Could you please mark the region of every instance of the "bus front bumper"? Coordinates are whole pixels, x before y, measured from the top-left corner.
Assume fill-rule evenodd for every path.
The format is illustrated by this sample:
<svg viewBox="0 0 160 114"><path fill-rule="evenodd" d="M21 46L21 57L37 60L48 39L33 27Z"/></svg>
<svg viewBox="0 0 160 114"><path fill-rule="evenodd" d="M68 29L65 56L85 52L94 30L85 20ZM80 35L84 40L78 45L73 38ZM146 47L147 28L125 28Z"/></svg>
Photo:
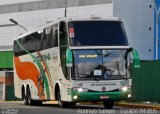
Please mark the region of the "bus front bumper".
<svg viewBox="0 0 160 114"><path fill-rule="evenodd" d="M129 90L125 92L118 91L116 92L81 92L73 91L72 89L72 101L75 102L90 102L94 101L93 102L97 101L98 103L98 101L111 100L118 101L122 100L126 100L130 98L131 97L131 93L130 90Z"/></svg>

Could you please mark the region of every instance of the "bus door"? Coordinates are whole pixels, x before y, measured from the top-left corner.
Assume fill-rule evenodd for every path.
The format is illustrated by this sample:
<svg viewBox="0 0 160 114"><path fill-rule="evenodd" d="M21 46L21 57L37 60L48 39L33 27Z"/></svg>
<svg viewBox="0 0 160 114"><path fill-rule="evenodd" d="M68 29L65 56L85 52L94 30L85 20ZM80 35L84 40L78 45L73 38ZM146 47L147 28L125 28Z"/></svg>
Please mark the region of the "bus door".
<svg viewBox="0 0 160 114"><path fill-rule="evenodd" d="M60 55L60 59L62 71L64 76L60 80L62 84L61 85L61 94L64 101L68 101L69 100L70 102L71 98L71 85L70 76L69 71L70 73L70 67L69 69L66 65L66 53L68 46L68 37L67 30L67 26L66 22L62 21L61 23L60 21L59 30L59 41Z"/></svg>

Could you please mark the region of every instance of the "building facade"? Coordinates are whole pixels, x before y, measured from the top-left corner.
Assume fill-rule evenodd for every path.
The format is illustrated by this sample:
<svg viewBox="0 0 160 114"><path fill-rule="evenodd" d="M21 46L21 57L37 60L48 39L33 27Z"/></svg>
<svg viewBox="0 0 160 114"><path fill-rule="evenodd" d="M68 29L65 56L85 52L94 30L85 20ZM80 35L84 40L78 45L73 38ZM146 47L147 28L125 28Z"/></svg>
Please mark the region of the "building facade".
<svg viewBox="0 0 160 114"><path fill-rule="evenodd" d="M0 51L0 100L11 100L15 99L14 96L14 86L13 82L14 84L13 79L13 69L12 71L13 67L13 51Z"/></svg>
<svg viewBox="0 0 160 114"><path fill-rule="evenodd" d="M82 17L91 16L93 15L103 17L112 16L113 12L112 0L2 0L4 1L0 1L0 50L12 49L13 41L17 36L26 32L25 30L17 26L9 21L10 18L12 18L19 22L18 23L22 25L29 30L33 29L46 24L47 23L51 22L58 19L59 18L64 17L65 7L67 7L67 17L73 17L77 16Z"/></svg>
<svg viewBox="0 0 160 114"><path fill-rule="evenodd" d="M160 8L160 0L113 0L113 15L116 16L121 17L124 22L127 33L129 40L131 46L137 49L140 55L141 60L156 60L160 59L160 52L159 41L160 37L159 36L160 32L159 27L160 23L156 21L158 20L159 22L159 11L158 11ZM157 12L157 16L156 13L156 11Z"/></svg>
<svg viewBox="0 0 160 114"><path fill-rule="evenodd" d="M11 71L0 71L0 100L14 100L15 99L14 94L14 87L13 84L14 86L13 76L13 72Z"/></svg>

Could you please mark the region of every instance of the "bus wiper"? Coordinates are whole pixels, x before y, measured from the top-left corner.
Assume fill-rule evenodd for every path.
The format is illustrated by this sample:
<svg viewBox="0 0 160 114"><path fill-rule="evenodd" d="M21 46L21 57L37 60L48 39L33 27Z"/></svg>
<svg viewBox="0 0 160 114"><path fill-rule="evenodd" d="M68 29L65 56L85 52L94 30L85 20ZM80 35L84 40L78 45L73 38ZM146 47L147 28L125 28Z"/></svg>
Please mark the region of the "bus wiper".
<svg viewBox="0 0 160 114"><path fill-rule="evenodd" d="M87 76L85 77L79 77L82 79L87 79L85 78L90 79L95 79L97 81L101 79L102 79L102 77L98 77L88 74L80 73L76 73L79 74Z"/></svg>
<svg viewBox="0 0 160 114"><path fill-rule="evenodd" d="M113 75L114 71L115 70L109 69L105 69L104 76L105 79L107 79L111 76L115 76Z"/></svg>
<svg viewBox="0 0 160 114"><path fill-rule="evenodd" d="M102 53L100 53L96 50L94 50L98 55L102 55Z"/></svg>
<svg viewBox="0 0 160 114"><path fill-rule="evenodd" d="M106 57L107 57L111 54L109 53L108 53L103 56Z"/></svg>
<svg viewBox="0 0 160 114"><path fill-rule="evenodd" d="M87 76L91 74L88 74L82 73L78 73L76 74L86 75Z"/></svg>
<svg viewBox="0 0 160 114"><path fill-rule="evenodd" d="M128 79L122 76L126 76L124 75L117 75L119 76L123 79L127 79L126 80Z"/></svg>

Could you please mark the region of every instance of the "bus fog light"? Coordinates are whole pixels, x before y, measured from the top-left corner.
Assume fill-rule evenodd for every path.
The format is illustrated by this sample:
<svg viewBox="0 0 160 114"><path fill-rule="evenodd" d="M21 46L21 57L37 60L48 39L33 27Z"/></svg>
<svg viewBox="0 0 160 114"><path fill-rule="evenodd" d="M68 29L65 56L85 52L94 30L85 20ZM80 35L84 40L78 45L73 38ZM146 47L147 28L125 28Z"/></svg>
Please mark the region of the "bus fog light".
<svg viewBox="0 0 160 114"><path fill-rule="evenodd" d="M72 97L76 100L77 98L78 100L78 96L76 95Z"/></svg>
<svg viewBox="0 0 160 114"><path fill-rule="evenodd" d="M131 98L131 94L128 94L128 98Z"/></svg>

